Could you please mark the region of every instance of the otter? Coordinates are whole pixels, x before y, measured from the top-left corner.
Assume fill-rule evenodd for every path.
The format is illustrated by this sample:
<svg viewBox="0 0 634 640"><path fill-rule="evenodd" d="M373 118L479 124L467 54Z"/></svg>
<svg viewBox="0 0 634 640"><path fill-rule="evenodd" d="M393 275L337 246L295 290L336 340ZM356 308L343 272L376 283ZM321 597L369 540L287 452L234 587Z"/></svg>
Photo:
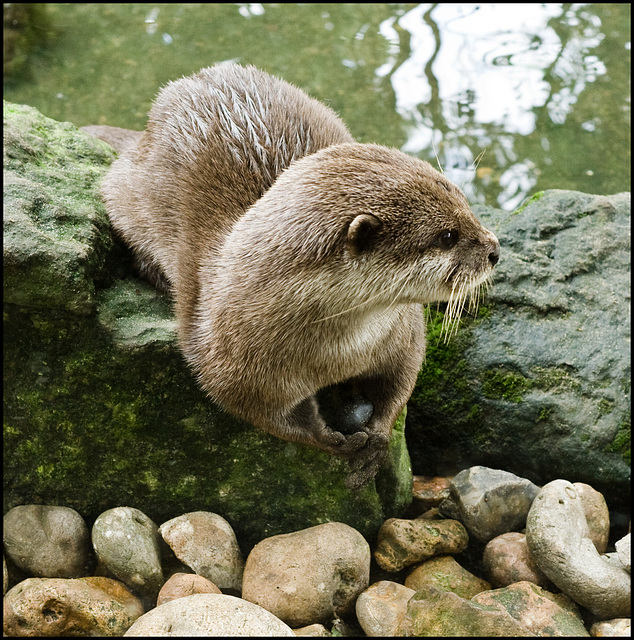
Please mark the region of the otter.
<svg viewBox="0 0 634 640"><path fill-rule="evenodd" d="M170 83L159 92L143 133L107 127L86 128L89 132L113 144L121 152L103 182L102 192L113 229L134 251L141 273L160 288L170 292L174 302L180 348L206 394L225 410L279 438L310 445L351 461L346 485L356 490L374 477L387 452L393 424L410 397L425 354L424 304L448 300L460 309L467 295L486 284L500 255L498 239L475 218L462 191L428 163L382 145L357 143L334 111L292 85L255 68L225 62ZM320 411L320 394L339 385L353 390L356 406L344 421Z"/></svg>

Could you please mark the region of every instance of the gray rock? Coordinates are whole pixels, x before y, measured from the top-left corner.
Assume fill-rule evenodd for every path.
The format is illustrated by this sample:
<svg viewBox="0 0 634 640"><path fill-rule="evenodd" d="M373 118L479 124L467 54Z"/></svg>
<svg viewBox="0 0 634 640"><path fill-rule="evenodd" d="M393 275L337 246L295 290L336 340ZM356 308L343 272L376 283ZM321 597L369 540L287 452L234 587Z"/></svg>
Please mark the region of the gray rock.
<svg viewBox="0 0 634 640"><path fill-rule="evenodd" d="M222 517L214 513L198 511L182 515L162 524L159 528L159 532L179 560L199 574L222 589L232 589L240 592L242 584L242 574L244 567L244 561L234 532L230 524Z"/></svg>
<svg viewBox="0 0 634 640"><path fill-rule="evenodd" d="M30 578L15 585L5 596L3 622L4 632L7 636L54 637L64 637L121 636L144 611L141 602L118 581L103 577L85 577L77 579L45 578Z"/></svg>
<svg viewBox="0 0 634 640"><path fill-rule="evenodd" d="M456 520L434 520L420 519L412 520L391 518L385 521L380 530L374 556L376 561L382 569L394 572L413 564L421 562L435 555L460 553L466 549L469 538L464 526Z"/></svg>
<svg viewBox="0 0 634 640"><path fill-rule="evenodd" d="M34 505L24 505L13 508L5 514L3 521L4 544L7 555L18 567L30 575L39 577L78 578L88 574L92 556L89 530L83 518L73 509L67 507Z"/></svg>
<svg viewBox="0 0 634 640"><path fill-rule="evenodd" d="M464 317L457 335L446 344L438 338L434 318L428 324L430 337L426 362L408 407L408 443L414 464L414 473L430 474L475 464L505 469L541 485L555 478L574 478L587 483L611 499L629 505L630 467L628 459L629 445L631 363L629 302L631 290L631 202L629 193L606 196L552 190L534 197L525 207L513 213L475 205L476 216L500 239L501 255L493 275L493 284L475 321Z"/></svg>
<svg viewBox="0 0 634 640"><path fill-rule="evenodd" d="M629 533L620 540L615 543L616 550L618 559L622 565L628 572L631 571L631 533Z"/></svg>
<svg viewBox="0 0 634 640"><path fill-rule="evenodd" d="M255 637L294 636L292 629L268 611L254 604L230 595L218 594L195 594L167 602L140 617L123 636L171 637L202 636L233 637L240 636Z"/></svg>
<svg viewBox="0 0 634 640"><path fill-rule="evenodd" d="M601 556L590 539L582 502L573 484L563 480L554 480L542 488L533 503L526 524L526 535L528 547L537 566L562 592L603 619L630 616L631 592L630 575L625 569L614 566Z"/></svg>
<svg viewBox="0 0 634 640"><path fill-rule="evenodd" d="M94 523L92 531L92 542L99 561L118 579L128 586L132 591L140 595L146 605L153 604L160 589L164 582L161 561L158 529L155 523L138 509L127 507L117 507L102 513Z"/></svg>
<svg viewBox="0 0 634 640"><path fill-rule="evenodd" d="M4 168L3 191L3 266L4 302L38 308L67 310L81 315L94 312L96 305L94 278L102 276L107 253L112 247L108 218L103 206L98 200L98 190L101 178L114 158L114 152L107 146L79 133L71 123L58 123L42 116L37 110L27 106L4 103L5 120L3 154Z"/></svg>
<svg viewBox="0 0 634 640"><path fill-rule="evenodd" d="M292 626L300 626L331 621L335 615L343 616L354 610L356 598L368 586L371 556L369 545L359 532L342 523L327 523L303 530L267 538L256 545L247 558L243 578L242 598L263 607Z"/></svg>
<svg viewBox="0 0 634 640"><path fill-rule="evenodd" d="M476 466L459 472L451 481L449 489L449 497L440 504L440 512L447 517L459 520L473 536L482 542L487 542L498 535L523 528L531 504L538 491L538 487L528 480L505 471Z"/></svg>
<svg viewBox="0 0 634 640"><path fill-rule="evenodd" d="M359 595L355 607L358 621L366 635L372 637L390 637L396 635L399 626L405 615L407 608L407 603L416 591L398 583L384 580L374 583Z"/></svg>

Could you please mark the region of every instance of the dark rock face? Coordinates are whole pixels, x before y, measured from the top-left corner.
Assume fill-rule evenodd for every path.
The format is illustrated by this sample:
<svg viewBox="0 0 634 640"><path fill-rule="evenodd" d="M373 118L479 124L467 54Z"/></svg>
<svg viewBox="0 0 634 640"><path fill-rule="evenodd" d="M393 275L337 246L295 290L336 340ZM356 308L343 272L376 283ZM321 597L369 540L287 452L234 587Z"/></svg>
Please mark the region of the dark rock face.
<svg viewBox="0 0 634 640"><path fill-rule="evenodd" d="M498 236L502 249L491 289L475 320L466 320L455 339L445 345L430 331L428 360L420 375L418 386L409 405L408 440L415 474L430 474L477 464L502 468L542 484L557 477L586 482L618 502L626 500L629 489L630 379L630 193L602 196L565 191L548 191L513 213L477 206L476 215Z"/></svg>

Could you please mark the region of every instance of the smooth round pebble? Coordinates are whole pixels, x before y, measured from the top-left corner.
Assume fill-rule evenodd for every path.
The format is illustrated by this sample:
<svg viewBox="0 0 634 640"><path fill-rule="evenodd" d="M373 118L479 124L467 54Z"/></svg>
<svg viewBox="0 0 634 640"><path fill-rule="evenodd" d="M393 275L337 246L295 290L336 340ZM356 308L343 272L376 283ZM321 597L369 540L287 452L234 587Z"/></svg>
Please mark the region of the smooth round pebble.
<svg viewBox="0 0 634 640"><path fill-rule="evenodd" d="M531 554L539 569L564 593L599 617L605 619L629 616L631 607L631 588L630 575L625 569L614 565L600 555L590 539L582 501L575 487L568 481L559 479L549 483L540 490L529 512L526 528L527 543Z"/></svg>
<svg viewBox="0 0 634 640"><path fill-rule="evenodd" d="M440 513L446 517L458 520L465 526L470 535L485 543L499 535L523 528L532 502L540 488L528 480L506 471L480 466L474 466L460 472L452 479L449 489L449 497L440 504Z"/></svg>
<svg viewBox="0 0 634 640"><path fill-rule="evenodd" d="M451 556L437 556L429 559L414 569L406 578L405 585L415 591L428 587L434 587L439 590L451 591L464 598L469 599L483 591L490 590L491 585L465 569Z"/></svg>
<svg viewBox="0 0 634 640"><path fill-rule="evenodd" d="M330 622L335 615L344 615L352 611L357 597L368 585L371 558L369 545L360 533L346 524L330 522L287 534L273 536L262 541L253 548L247 559L244 572L242 597L265 608L293 627Z"/></svg>
<svg viewBox="0 0 634 640"><path fill-rule="evenodd" d="M358 622L368 637L387 637L396 635L399 626L404 617L407 610L407 603L414 594L414 590L396 582L388 581L380 581L372 585L360 594L356 603L356 611Z"/></svg>
<svg viewBox="0 0 634 640"><path fill-rule="evenodd" d="M413 564L422 562L435 555L446 554L456 554L465 550L468 544L468 535L464 526L456 520L429 520L422 518L414 520L392 518L385 521L379 530L378 541L374 554L375 559L381 568L394 572Z"/></svg>
<svg viewBox="0 0 634 640"><path fill-rule="evenodd" d="M128 591L122 583L105 577L86 577L77 579L49 578L30 578L15 585L5 596L3 622L5 635L18 637L57 636L121 636L144 611L141 601Z"/></svg>
<svg viewBox="0 0 634 640"><path fill-rule="evenodd" d="M163 523L159 528L159 532L179 560L199 574L222 589L232 589L237 591L241 590L244 561L234 532L230 524L223 518L215 513L199 511L185 514Z"/></svg>
<svg viewBox="0 0 634 640"><path fill-rule="evenodd" d="M483 553L483 566L487 577L494 588L504 587L520 581L528 581L545 588L552 588L552 583L538 568L529 552L525 534L518 532L509 532L496 537L487 544Z"/></svg>
<svg viewBox="0 0 634 640"><path fill-rule="evenodd" d="M157 594L164 582L161 561L158 528L154 522L138 509L127 507L116 507L101 514L96 520L92 529L92 540L95 551L100 562L116 577L141 596L146 604L155 602Z"/></svg>
<svg viewBox="0 0 634 640"><path fill-rule="evenodd" d="M159 592L156 604L158 606L175 599L199 593L214 593L219 594L223 592L214 584L202 576L194 574L175 573L167 580Z"/></svg>
<svg viewBox="0 0 634 640"><path fill-rule="evenodd" d="M252 603L230 595L220 594L194 594L165 603L140 617L125 633L125 637L140 636L159 637L214 636L235 637L239 636L254 637L294 636L292 629L268 611Z"/></svg>
<svg viewBox="0 0 634 640"><path fill-rule="evenodd" d="M60 506L32 505L20 505L7 512L3 520L3 535L6 554L18 567L30 575L40 577L75 578L87 575L92 556L89 530L83 518L72 508Z"/></svg>

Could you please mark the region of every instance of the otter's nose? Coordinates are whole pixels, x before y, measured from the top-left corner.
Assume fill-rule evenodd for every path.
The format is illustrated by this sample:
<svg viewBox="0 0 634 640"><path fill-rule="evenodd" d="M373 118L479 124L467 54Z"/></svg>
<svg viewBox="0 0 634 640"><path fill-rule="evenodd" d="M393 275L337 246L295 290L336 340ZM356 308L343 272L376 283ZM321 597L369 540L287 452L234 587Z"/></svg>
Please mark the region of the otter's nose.
<svg viewBox="0 0 634 640"><path fill-rule="evenodd" d="M496 238L495 241L489 254L488 258L492 266L494 266L498 263L500 254L500 247L499 243Z"/></svg>

